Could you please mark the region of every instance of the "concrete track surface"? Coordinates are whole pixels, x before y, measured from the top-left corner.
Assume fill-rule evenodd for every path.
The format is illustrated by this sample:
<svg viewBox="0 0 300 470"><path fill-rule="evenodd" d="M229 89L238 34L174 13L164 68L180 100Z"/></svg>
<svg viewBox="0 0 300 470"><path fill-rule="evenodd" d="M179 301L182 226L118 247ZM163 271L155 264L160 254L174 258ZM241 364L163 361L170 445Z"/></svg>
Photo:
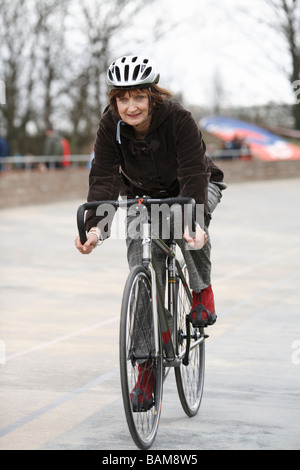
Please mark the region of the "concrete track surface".
<svg viewBox="0 0 300 470"><path fill-rule="evenodd" d="M0 211L1 236L0 399L0 450L41 449L136 450L126 426L121 396L118 365L118 337L119 315L123 287L128 273L124 240L111 239L89 256L82 256L75 250L73 242L76 234L76 209L83 201L76 201ZM210 230L213 243L213 282L219 318L217 324L209 330L210 337L207 343L206 376L204 397L199 415L191 419L186 417L179 402L173 372L169 374L164 390L164 399L160 428L152 450L261 450L300 449L300 179L233 184L225 191L222 203L216 210ZM123 230L121 213L116 222L116 233Z"/></svg>

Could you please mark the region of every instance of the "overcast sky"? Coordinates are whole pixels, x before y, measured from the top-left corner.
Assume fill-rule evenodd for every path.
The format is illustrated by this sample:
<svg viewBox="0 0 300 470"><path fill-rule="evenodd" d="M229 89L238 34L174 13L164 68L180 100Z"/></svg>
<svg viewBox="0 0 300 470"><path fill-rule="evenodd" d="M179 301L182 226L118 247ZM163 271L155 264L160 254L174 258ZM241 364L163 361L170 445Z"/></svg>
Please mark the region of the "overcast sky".
<svg viewBox="0 0 300 470"><path fill-rule="evenodd" d="M272 101L279 103L293 102L293 91L280 68L288 70L289 64L289 57L286 52L284 39L276 31L265 24L267 20L276 25L276 18L262 0L253 0L249 3L242 0L159 0L156 5L146 8L142 16L137 18L134 26L126 36L126 46L115 46L116 57L135 51L149 56L157 62L161 72L161 84L176 92L182 91L186 102L191 104L212 105L213 101L214 80L217 75L224 89L223 105L241 105L262 104ZM168 32L161 38L152 37L150 25L159 17L165 24L170 25ZM137 38L142 38L147 43L142 45ZM244 12L248 7L249 13Z"/></svg>

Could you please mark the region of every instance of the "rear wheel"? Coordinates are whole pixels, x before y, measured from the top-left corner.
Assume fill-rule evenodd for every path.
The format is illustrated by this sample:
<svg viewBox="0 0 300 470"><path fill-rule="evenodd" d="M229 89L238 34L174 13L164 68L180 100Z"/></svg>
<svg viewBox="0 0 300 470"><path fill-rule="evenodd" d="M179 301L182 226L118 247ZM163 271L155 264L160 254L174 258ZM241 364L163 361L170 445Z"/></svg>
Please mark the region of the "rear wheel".
<svg viewBox="0 0 300 470"><path fill-rule="evenodd" d="M156 436L160 419L163 383L162 378L163 374L161 341L159 341L159 351L155 351L154 340L153 304L152 297L151 281L148 273L142 266L138 266L130 272L125 286L122 304L120 328L120 364L122 393L125 413L130 433L137 446L141 449L146 449L150 448ZM132 392L141 382L148 395L143 401L144 394L134 400ZM150 388L154 393L149 393Z"/></svg>

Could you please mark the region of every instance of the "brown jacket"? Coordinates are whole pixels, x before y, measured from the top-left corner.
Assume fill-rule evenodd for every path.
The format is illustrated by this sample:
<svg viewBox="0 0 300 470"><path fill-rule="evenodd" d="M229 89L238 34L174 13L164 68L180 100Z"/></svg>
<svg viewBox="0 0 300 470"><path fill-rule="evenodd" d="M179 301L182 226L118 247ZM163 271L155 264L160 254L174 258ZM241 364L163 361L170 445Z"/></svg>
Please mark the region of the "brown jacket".
<svg viewBox="0 0 300 470"><path fill-rule="evenodd" d="M90 173L88 201L107 200L117 200L120 194L129 197L148 195L154 197L181 196L194 198L198 204L204 204L207 216L209 212L207 202L208 181L215 181L219 182L223 180L223 173L206 154L206 147L198 126L190 113L177 102L167 101L158 106L153 113L150 127L145 140L137 140L133 131L132 127L122 122L120 129L121 145L116 139L118 120L110 108L106 109L100 121L95 144L95 155ZM99 222L99 217L95 217L95 212L89 211L87 217L86 226L88 230ZM120 174L120 165L130 181Z"/></svg>

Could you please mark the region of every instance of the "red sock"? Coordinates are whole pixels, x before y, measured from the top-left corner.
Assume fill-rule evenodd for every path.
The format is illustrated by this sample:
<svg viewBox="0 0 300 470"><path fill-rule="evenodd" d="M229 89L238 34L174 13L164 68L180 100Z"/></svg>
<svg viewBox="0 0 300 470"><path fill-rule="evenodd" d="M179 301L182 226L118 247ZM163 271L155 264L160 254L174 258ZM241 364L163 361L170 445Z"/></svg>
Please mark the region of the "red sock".
<svg viewBox="0 0 300 470"><path fill-rule="evenodd" d="M203 290L199 293L195 293L193 290L193 296L192 311L197 305L201 304L213 315L215 311L214 296L211 285ZM204 320L208 318L206 312L202 312L202 319Z"/></svg>
<svg viewBox="0 0 300 470"><path fill-rule="evenodd" d="M137 382L132 392L137 388L141 389L150 400L151 397L153 392L154 386L154 375L152 367L147 362L139 365L138 368L139 373ZM140 403L143 399L142 395L141 394L139 397L139 401Z"/></svg>

